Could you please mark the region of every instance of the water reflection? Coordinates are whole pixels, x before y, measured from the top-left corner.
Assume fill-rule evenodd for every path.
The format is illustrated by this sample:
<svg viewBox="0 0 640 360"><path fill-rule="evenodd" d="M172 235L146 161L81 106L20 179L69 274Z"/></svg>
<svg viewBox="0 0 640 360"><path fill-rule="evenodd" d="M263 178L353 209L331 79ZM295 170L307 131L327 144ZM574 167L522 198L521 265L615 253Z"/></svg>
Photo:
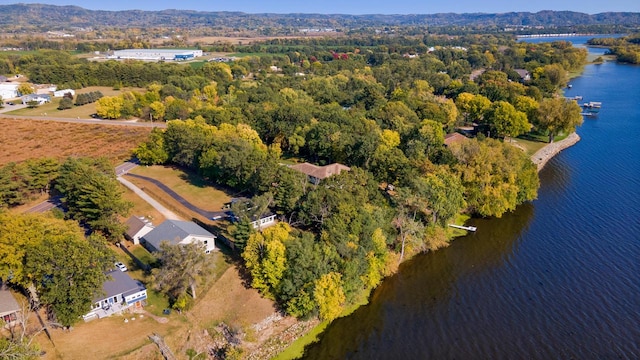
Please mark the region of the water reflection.
<svg viewBox="0 0 640 360"><path fill-rule="evenodd" d="M534 213L534 205L525 204L512 213L505 215L498 223L491 219L476 219L471 222L479 228L478 232L454 241L451 246L433 253L420 255L402 265L398 274L386 280L372 295L370 304L359 309L348 317L335 320L322 335L320 342L307 347L304 359L387 359L403 357L412 358L424 355L425 343L444 341L448 334L457 332L451 328L461 325L458 320L441 318L441 314L452 314L449 308L471 309L477 305L475 297L461 296L457 287L460 283L477 282L478 278L509 264L509 260L517 249L521 233L527 230ZM396 329L403 334L388 334L389 329ZM489 288L482 291L491 294L496 290ZM398 336L406 340L401 342L395 341ZM424 337L432 337L431 341Z"/></svg>

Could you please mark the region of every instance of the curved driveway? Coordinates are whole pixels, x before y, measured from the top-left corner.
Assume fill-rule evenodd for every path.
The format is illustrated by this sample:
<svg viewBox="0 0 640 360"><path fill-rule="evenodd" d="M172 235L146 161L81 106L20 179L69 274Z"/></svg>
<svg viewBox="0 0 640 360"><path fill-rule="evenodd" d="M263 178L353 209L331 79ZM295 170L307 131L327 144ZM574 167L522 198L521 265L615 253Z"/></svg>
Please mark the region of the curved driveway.
<svg viewBox="0 0 640 360"><path fill-rule="evenodd" d="M177 220L183 220L180 217L165 207L142 190L121 176L118 176L117 178L119 182L120 182L128 188L130 189L137 195L147 202L162 214L166 219Z"/></svg>
<svg viewBox="0 0 640 360"><path fill-rule="evenodd" d="M226 216L225 211L208 211L195 206L189 202L170 188L164 184L157 180L152 178L140 175L128 173L127 176L138 178L152 183L157 186L166 193L181 204L187 208L209 219L216 217L222 216L222 217Z"/></svg>

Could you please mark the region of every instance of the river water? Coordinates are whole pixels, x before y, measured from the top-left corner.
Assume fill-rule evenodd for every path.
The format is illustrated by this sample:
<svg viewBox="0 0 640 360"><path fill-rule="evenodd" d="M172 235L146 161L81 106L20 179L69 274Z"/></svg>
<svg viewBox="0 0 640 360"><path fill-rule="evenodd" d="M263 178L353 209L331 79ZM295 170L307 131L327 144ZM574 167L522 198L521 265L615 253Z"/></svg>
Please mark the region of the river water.
<svg viewBox="0 0 640 360"><path fill-rule="evenodd" d="M604 104L597 118L587 118L578 130L582 141L553 158L540 173L541 183L538 199L499 219L476 219L470 223L478 228L478 232L456 240L448 248L419 256L402 265L398 274L386 280L373 292L369 304L360 308L351 315L334 321L320 337L319 341L306 349L304 359L640 359L640 67L607 62L601 65L588 65L581 77L571 81L573 86L566 96L582 95L585 101L599 101Z"/></svg>

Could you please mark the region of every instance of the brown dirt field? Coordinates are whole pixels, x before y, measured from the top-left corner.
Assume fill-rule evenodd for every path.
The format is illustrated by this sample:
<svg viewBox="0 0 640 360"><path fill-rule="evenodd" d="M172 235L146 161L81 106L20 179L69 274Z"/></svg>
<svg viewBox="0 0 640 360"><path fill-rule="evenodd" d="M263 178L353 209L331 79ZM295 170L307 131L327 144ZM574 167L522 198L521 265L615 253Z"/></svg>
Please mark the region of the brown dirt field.
<svg viewBox="0 0 640 360"><path fill-rule="evenodd" d="M129 158L134 147L146 140L151 128L85 124L41 121L37 121L25 119L7 119L0 118L0 127L4 129L0 134L0 166L10 162L20 162L29 159L44 157L52 157L63 159L69 156L89 156L93 157L106 156L115 163Z"/></svg>

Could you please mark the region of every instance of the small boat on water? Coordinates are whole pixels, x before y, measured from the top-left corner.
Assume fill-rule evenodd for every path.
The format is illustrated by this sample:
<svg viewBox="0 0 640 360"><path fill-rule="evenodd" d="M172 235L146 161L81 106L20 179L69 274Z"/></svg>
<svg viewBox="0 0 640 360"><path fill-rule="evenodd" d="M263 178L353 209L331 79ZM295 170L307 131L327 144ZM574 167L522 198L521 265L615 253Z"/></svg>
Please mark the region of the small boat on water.
<svg viewBox="0 0 640 360"><path fill-rule="evenodd" d="M577 95L577 96L570 97L566 97L567 100L573 100L577 101L579 100L583 100L583 96L581 96Z"/></svg>
<svg viewBox="0 0 640 360"><path fill-rule="evenodd" d="M593 111L591 112L581 112L581 115L588 117L597 117L598 113Z"/></svg>

